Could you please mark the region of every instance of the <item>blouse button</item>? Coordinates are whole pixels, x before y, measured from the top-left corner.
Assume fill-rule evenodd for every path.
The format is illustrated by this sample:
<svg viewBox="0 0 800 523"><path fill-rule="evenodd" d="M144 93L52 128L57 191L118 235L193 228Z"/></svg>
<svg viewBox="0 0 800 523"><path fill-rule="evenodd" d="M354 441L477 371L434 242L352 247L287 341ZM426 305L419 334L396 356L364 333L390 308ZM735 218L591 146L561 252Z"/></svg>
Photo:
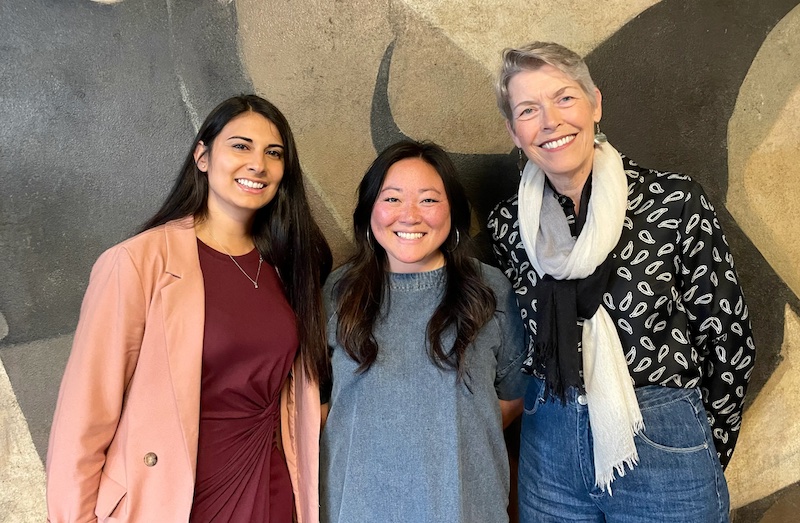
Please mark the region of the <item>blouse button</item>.
<svg viewBox="0 0 800 523"><path fill-rule="evenodd" d="M158 458L156 454L152 452L148 452L144 457L144 462L147 467L151 467L155 466L158 460Z"/></svg>

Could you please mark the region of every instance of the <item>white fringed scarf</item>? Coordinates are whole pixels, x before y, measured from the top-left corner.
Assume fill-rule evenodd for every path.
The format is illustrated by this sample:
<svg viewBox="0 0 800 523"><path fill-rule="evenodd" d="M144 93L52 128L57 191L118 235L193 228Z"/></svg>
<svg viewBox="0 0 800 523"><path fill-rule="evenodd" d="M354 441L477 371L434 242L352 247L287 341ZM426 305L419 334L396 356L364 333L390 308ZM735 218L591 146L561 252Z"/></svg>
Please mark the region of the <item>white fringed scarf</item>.
<svg viewBox="0 0 800 523"><path fill-rule="evenodd" d="M627 204L627 180L619 154L608 142L594 148L592 191L587 210L586 222L570 252L552 247L563 242L555 239L554 233L558 228L540 221L545 181L545 173L530 160L523 171L518 198L521 237L527 254L539 278L547 274L558 280L573 280L587 278L603 262L618 242L621 235ZM625 473L625 465L631 468L638 463L638 456L633 437L645 428L618 334L612 319L601 303L592 318L584 321L582 333L582 351L584 380L594 447L595 483L599 487L610 492L615 470L622 477Z"/></svg>

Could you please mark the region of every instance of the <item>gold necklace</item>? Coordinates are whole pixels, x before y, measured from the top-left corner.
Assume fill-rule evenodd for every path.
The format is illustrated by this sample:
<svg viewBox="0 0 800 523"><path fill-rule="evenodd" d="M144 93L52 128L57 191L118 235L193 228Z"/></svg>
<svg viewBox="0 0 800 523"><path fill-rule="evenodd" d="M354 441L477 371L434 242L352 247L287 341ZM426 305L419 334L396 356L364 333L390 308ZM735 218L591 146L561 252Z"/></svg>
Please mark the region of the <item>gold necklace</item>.
<svg viewBox="0 0 800 523"><path fill-rule="evenodd" d="M225 254L229 256L229 257L238 268L253 285L255 289L258 289L258 281L260 274L261 267L263 262L263 259L260 253L259 254L258 270L255 279L251 278L241 266L229 252L225 248L221 243L213 234L208 227L208 232L211 237L222 249Z"/></svg>

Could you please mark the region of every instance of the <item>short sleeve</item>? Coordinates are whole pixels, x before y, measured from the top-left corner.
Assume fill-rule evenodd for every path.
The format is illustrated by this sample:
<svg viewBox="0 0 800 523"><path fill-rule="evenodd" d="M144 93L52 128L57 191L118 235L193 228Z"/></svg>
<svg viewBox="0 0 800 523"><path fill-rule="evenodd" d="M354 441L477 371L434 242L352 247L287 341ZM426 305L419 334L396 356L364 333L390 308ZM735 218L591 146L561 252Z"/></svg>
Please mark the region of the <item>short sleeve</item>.
<svg viewBox="0 0 800 523"><path fill-rule="evenodd" d="M516 399L524 395L529 378L521 370L526 353L526 335L523 327L515 294L512 289L510 284L500 271L495 268L483 265L484 277L495 293L497 301L496 310L492 320L497 324L500 334L500 346L497 353L497 369L495 383L495 387L499 400L511 400Z"/></svg>

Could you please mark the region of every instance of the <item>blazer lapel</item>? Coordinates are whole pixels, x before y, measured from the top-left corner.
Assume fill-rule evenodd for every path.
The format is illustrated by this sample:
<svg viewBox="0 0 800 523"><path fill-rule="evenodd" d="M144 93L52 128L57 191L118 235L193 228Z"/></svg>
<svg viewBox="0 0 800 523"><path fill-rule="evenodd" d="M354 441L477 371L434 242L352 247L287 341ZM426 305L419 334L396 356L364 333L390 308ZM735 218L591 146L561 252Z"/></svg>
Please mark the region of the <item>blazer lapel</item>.
<svg viewBox="0 0 800 523"><path fill-rule="evenodd" d="M199 424L200 394L205 313L205 303L204 284L200 267L193 219L191 217L166 224L164 229L167 247L166 272L176 280L161 290L165 330L165 339L173 388L178 409L188 457L194 478L196 470L197 447Z"/></svg>

